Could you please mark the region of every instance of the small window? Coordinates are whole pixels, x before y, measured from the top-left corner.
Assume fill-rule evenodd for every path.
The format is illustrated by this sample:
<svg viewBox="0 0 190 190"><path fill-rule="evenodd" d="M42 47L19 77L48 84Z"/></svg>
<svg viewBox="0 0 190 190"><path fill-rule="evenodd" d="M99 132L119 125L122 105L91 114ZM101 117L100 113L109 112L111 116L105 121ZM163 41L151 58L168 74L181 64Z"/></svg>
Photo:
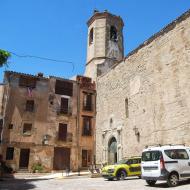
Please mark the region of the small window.
<svg viewBox="0 0 190 190"><path fill-rule="evenodd" d="M26 135L31 135L32 125L31 123L24 123L23 128L23 134Z"/></svg>
<svg viewBox="0 0 190 190"><path fill-rule="evenodd" d="M8 129L13 129L13 124L9 124L8 127Z"/></svg>
<svg viewBox="0 0 190 190"><path fill-rule="evenodd" d="M92 111L92 94L88 93L84 93L83 96L84 97L83 102L83 109L86 111Z"/></svg>
<svg viewBox="0 0 190 190"><path fill-rule="evenodd" d="M6 154L6 160L13 160L14 152L14 147L7 147Z"/></svg>
<svg viewBox="0 0 190 190"><path fill-rule="evenodd" d="M93 27L90 31L89 38L89 45L93 43L93 37L94 33L93 35L94 31L93 33Z"/></svg>
<svg viewBox="0 0 190 190"><path fill-rule="evenodd" d="M26 111L33 112L34 110L34 100L27 100L26 103Z"/></svg>
<svg viewBox="0 0 190 190"><path fill-rule="evenodd" d="M91 131L92 133L91 128L91 117L83 117L83 136L91 136Z"/></svg>
<svg viewBox="0 0 190 190"><path fill-rule="evenodd" d="M113 124L113 120L114 119L110 118L110 128L112 128Z"/></svg>
<svg viewBox="0 0 190 190"><path fill-rule="evenodd" d="M115 43L118 39L117 35L117 31L116 27L112 26L111 25L110 32L110 40L114 41Z"/></svg>
<svg viewBox="0 0 190 190"><path fill-rule="evenodd" d="M125 108L126 118L130 117L129 116L128 101L128 98L126 98L125 101Z"/></svg>
<svg viewBox="0 0 190 190"><path fill-rule="evenodd" d="M181 149L169 149L171 150L166 150L164 151L167 156L172 159L179 159L184 160L182 159L186 160L184 159L189 159L189 157L186 151L187 150Z"/></svg>

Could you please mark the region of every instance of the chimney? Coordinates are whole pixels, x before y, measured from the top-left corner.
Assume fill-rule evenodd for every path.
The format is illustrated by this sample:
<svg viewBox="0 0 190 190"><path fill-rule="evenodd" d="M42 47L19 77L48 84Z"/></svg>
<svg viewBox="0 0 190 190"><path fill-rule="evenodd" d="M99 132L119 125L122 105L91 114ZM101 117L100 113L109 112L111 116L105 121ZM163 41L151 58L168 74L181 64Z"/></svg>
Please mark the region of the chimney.
<svg viewBox="0 0 190 190"><path fill-rule="evenodd" d="M96 9L94 9L94 14L98 13L99 11Z"/></svg>
<svg viewBox="0 0 190 190"><path fill-rule="evenodd" d="M39 77L43 77L43 73L41 72L40 72L36 75Z"/></svg>

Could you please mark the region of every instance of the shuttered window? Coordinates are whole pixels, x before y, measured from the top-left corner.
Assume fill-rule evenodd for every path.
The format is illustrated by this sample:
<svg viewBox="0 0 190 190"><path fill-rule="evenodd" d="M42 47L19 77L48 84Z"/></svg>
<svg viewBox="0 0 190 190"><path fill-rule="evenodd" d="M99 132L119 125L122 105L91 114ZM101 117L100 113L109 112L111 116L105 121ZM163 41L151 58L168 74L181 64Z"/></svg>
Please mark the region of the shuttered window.
<svg viewBox="0 0 190 190"><path fill-rule="evenodd" d="M58 136L58 140L62 141L66 141L67 139L67 124L64 124L60 123L59 126Z"/></svg>
<svg viewBox="0 0 190 190"><path fill-rule="evenodd" d="M61 98L61 102L60 113L63 114L67 114L68 112L68 107L69 99L67 98Z"/></svg>
<svg viewBox="0 0 190 190"><path fill-rule="evenodd" d="M34 78L21 76L19 79L19 86L23 87L34 88L36 87L36 79Z"/></svg>
<svg viewBox="0 0 190 190"><path fill-rule="evenodd" d="M56 80L55 91L56 94L63 95L72 96L73 94L73 83L71 82L66 81Z"/></svg>
<svg viewBox="0 0 190 190"><path fill-rule="evenodd" d="M27 100L26 103L26 111L33 112L34 110L34 100Z"/></svg>

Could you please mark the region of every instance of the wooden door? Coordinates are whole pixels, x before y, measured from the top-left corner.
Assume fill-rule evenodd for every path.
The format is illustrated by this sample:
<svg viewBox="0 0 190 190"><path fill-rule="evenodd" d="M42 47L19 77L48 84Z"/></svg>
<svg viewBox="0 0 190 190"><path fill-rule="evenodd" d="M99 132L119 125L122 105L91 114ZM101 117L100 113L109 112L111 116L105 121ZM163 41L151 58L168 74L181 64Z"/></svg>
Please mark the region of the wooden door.
<svg viewBox="0 0 190 190"><path fill-rule="evenodd" d="M54 161L53 166L54 170L65 170L66 168L70 168L70 148L59 147L55 147L54 150Z"/></svg>
<svg viewBox="0 0 190 190"><path fill-rule="evenodd" d="M29 161L30 149L22 149L21 148L20 153L19 168L28 168Z"/></svg>
<svg viewBox="0 0 190 190"><path fill-rule="evenodd" d="M82 150L82 167L87 167L87 161L88 155L87 150Z"/></svg>

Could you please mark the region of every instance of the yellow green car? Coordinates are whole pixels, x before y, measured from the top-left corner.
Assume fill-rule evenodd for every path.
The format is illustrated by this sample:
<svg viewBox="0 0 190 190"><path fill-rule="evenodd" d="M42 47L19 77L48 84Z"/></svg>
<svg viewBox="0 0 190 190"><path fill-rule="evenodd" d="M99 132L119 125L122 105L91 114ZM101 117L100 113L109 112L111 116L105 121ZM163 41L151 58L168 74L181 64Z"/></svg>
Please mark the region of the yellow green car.
<svg viewBox="0 0 190 190"><path fill-rule="evenodd" d="M131 176L138 176L140 179L141 175L141 164L140 166L141 161L141 157L132 157L128 159L124 159L113 165L108 165L102 168L102 176L107 179L110 180L116 179L119 180L124 180L126 177Z"/></svg>

